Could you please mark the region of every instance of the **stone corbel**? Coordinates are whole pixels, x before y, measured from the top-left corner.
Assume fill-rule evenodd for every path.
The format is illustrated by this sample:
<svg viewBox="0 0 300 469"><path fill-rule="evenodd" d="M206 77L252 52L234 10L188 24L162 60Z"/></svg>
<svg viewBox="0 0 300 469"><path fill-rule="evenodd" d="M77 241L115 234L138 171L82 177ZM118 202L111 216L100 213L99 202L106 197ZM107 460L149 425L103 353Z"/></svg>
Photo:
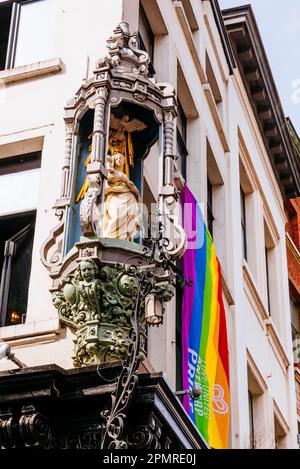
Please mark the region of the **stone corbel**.
<svg viewBox="0 0 300 469"><path fill-rule="evenodd" d="M115 256L114 245L104 252L99 251L99 240L90 240L88 246L84 243L77 243L76 247L80 253L76 261L70 259L69 264L64 267L65 274L61 273L55 287L52 291L53 304L58 311L61 322L71 328L75 333L73 362L75 367L126 359L130 339L130 333L139 285L140 277L145 270L126 264L117 264L112 260ZM148 290L155 293L163 306L163 314L165 309L164 304L170 301L174 293L173 287L167 282L158 277L158 271L147 270L149 277L147 285ZM140 343L141 353L145 355L145 340L146 334L145 311L145 301L141 300L138 318L140 333ZM148 259L140 254L138 258L147 266ZM128 259L135 257L131 255Z"/></svg>
<svg viewBox="0 0 300 469"><path fill-rule="evenodd" d="M18 432L22 441L26 447L39 447L43 448L47 445L50 434L50 430L49 425L46 418L36 410L34 405L24 405L22 409L18 424Z"/></svg>
<svg viewBox="0 0 300 469"><path fill-rule="evenodd" d="M6 411L0 411L0 449L7 449L24 447L34 447L45 448L49 446L50 428L46 418L36 410L35 405L24 405L20 411L16 412L15 409L9 409Z"/></svg>
<svg viewBox="0 0 300 469"><path fill-rule="evenodd" d="M7 449L14 448L15 444L14 439L17 425L17 421L13 415L12 409L0 410L0 449Z"/></svg>

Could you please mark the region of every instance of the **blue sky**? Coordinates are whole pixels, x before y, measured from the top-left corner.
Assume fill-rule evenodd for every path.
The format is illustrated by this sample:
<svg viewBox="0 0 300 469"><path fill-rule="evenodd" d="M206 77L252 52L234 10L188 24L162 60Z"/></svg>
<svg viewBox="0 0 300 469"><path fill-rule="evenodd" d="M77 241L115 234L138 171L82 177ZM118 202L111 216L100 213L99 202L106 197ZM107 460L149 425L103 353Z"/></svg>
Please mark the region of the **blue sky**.
<svg viewBox="0 0 300 469"><path fill-rule="evenodd" d="M300 0L285 0L284 2L277 0L251 0L247 1L239 0L219 0L220 7L223 9L250 3L253 9L261 34L267 54L283 106L285 114L291 118L295 127L300 135Z"/></svg>

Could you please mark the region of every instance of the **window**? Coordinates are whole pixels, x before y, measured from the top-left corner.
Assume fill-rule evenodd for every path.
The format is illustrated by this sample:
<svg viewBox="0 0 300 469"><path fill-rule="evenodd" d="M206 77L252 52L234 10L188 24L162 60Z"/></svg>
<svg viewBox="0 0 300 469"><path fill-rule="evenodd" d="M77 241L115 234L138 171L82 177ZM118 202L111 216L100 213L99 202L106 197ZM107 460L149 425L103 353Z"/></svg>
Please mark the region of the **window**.
<svg viewBox="0 0 300 469"><path fill-rule="evenodd" d="M246 261L247 259L247 242L246 223L246 209L245 198L245 194L243 191L242 187L240 187L240 191L241 211L241 223L242 243L242 251L243 257Z"/></svg>
<svg viewBox="0 0 300 469"><path fill-rule="evenodd" d="M150 59L149 69L149 73L150 77L155 75L154 65L154 35L150 25L143 8L140 4L139 15L139 27L138 34L140 45L141 50L148 52Z"/></svg>
<svg viewBox="0 0 300 469"><path fill-rule="evenodd" d="M12 6L10 5L5 6L7 7L1 7L0 12L0 70L3 70L6 66L6 62L8 43L10 26L12 10Z"/></svg>
<svg viewBox="0 0 300 469"><path fill-rule="evenodd" d="M209 140L206 140L207 146L207 181L206 218L208 230L213 238L216 251L224 274L226 275L227 269L227 245L226 241L227 237L226 230L226 197L224 181L221 171L221 169L215 156Z"/></svg>
<svg viewBox="0 0 300 469"><path fill-rule="evenodd" d="M214 220L213 209L213 187L208 177L207 180L207 223L209 231L212 237L213 237L213 224Z"/></svg>
<svg viewBox="0 0 300 469"><path fill-rule="evenodd" d="M253 397L250 391L248 391L248 396L249 416L249 433L250 449L254 449L255 447L254 442L255 444L254 433L254 408Z"/></svg>
<svg viewBox="0 0 300 469"><path fill-rule="evenodd" d="M292 339L294 340L298 338L299 336L300 329L299 316L299 309L296 303L292 297L290 297L291 313L292 334Z"/></svg>
<svg viewBox="0 0 300 469"><path fill-rule="evenodd" d="M152 236L156 234L156 211L157 207L155 198L153 194L145 177L144 176L143 185L143 240L146 240Z"/></svg>
<svg viewBox="0 0 300 469"><path fill-rule="evenodd" d="M278 272L280 268L280 260L278 257L278 247L276 244L276 240L272 237L271 230L269 225L265 218L264 223L265 249L265 300L268 310L270 317L271 315L279 331L281 330L281 322L280 299L277 297L278 293L278 286L280 281L278 277Z"/></svg>
<svg viewBox="0 0 300 469"><path fill-rule="evenodd" d="M4 158L0 158L0 217L16 213L26 212L36 209L38 200L39 183L41 159L41 154L38 152L29 154Z"/></svg>
<svg viewBox="0 0 300 469"><path fill-rule="evenodd" d="M33 241L35 217L34 213L16 215L0 218L0 269L1 273L0 294L0 325L3 326L19 324L25 322L27 307L29 281L31 268L31 262Z"/></svg>
<svg viewBox="0 0 300 469"><path fill-rule="evenodd" d="M274 431L275 449L285 449L287 448L286 443L287 445L286 437L290 430L278 407L276 403L274 401Z"/></svg>
<svg viewBox="0 0 300 469"><path fill-rule="evenodd" d="M265 247L265 255L266 273L266 277L267 295L267 304L269 313L271 316L271 312L270 293L270 281L269 262L269 251L267 247Z"/></svg>
<svg viewBox="0 0 300 469"><path fill-rule="evenodd" d="M177 166L181 173L184 179L186 179L186 158L188 154L187 147L187 119L181 104L178 99L178 106L177 129L177 150L178 158L176 162Z"/></svg>
<svg viewBox="0 0 300 469"><path fill-rule="evenodd" d="M265 267L263 272L264 266L262 262L262 273L264 277L262 277L263 294L266 307L279 334L284 334L286 330L285 320L282 312L284 308L283 298L281 290L282 277L282 267L283 263L281 249L281 241L277 232L275 224L265 214L264 219L264 232L265 240L264 249L265 247L264 261Z"/></svg>
<svg viewBox="0 0 300 469"><path fill-rule="evenodd" d="M268 403L268 395L266 392L266 384L253 359L247 350L248 360L247 366L248 388L248 417L249 427L248 448L253 449L259 449L268 448L271 442L267 438L272 438L272 434L267 435L268 418L269 420L267 401Z"/></svg>
<svg viewBox="0 0 300 469"><path fill-rule="evenodd" d="M7 69L49 59L53 56L55 36L55 4L54 0L23 0L0 6L0 70Z"/></svg>
<svg viewBox="0 0 300 469"><path fill-rule="evenodd" d="M0 326L20 324L25 321L26 314L30 273L35 220L35 210L37 205L41 159L41 152L24 154L4 158L0 156Z"/></svg>
<svg viewBox="0 0 300 469"><path fill-rule="evenodd" d="M300 362L300 334L299 307L296 303L294 299L290 296L291 314L291 322L292 336L293 346L294 364L299 366Z"/></svg>

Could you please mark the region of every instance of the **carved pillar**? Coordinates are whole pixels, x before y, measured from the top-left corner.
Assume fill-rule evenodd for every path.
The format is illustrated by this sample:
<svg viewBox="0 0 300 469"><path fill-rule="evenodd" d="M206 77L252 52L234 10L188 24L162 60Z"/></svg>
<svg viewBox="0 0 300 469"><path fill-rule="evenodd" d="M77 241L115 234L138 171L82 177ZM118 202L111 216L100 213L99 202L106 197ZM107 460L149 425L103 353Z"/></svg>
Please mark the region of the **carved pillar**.
<svg viewBox="0 0 300 469"><path fill-rule="evenodd" d="M62 171L62 179L61 192L60 197L62 198L69 197L70 193L70 172L71 160L72 148L74 129L74 122L66 122L66 131L65 148L64 161Z"/></svg>
<svg viewBox="0 0 300 469"><path fill-rule="evenodd" d="M107 173L105 168L106 130L105 126L106 104L108 94L108 90L107 86L103 86L97 89L97 97L94 103L95 108L92 144L92 155L91 162L88 166L87 171L89 182L89 188L85 195L84 199L81 203L80 208L80 220L82 231L85 236L92 236L96 234L101 216L99 209L97 207L97 201L103 186L103 179L107 177Z"/></svg>
<svg viewBox="0 0 300 469"><path fill-rule="evenodd" d="M174 120L175 116L174 111L170 110L164 112L163 134L164 144L163 148L165 149L163 154L164 158L163 179L163 186L173 186L174 159Z"/></svg>
<svg viewBox="0 0 300 469"><path fill-rule="evenodd" d="M97 98L95 102L95 108L94 123L92 145L92 162L99 162L104 164L105 148L105 112L106 102L108 94L108 90L106 86L100 87L97 91Z"/></svg>
<svg viewBox="0 0 300 469"><path fill-rule="evenodd" d="M175 107L170 105L164 110L163 121L163 149L162 172L162 186L160 189L159 199L160 211L160 221L164 239L168 239L168 245L164 244L166 252L174 259L181 256L183 254L185 247L186 237L183 229L179 223L175 212L177 205L177 195L175 191L174 180L174 159L175 155L174 148L174 121L176 114Z"/></svg>

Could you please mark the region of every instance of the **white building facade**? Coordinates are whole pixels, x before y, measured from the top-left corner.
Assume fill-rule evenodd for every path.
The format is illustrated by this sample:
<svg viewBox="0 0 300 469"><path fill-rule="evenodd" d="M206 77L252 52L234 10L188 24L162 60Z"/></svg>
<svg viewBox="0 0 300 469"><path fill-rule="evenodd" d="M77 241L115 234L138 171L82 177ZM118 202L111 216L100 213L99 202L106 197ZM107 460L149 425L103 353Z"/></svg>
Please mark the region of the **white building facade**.
<svg viewBox="0 0 300 469"><path fill-rule="evenodd" d="M298 195L300 183L291 159L292 152L281 125L282 111L251 9L238 9L225 12L222 18L217 2L206 0L113 0L109 2L70 0L5 1L0 2L1 47L0 66L0 240L2 276L0 340L10 344L16 356L29 367L55 363L66 370L72 368L73 332L61 325L49 291L53 284L41 259L45 242L58 223L53 206L60 193L66 140L64 107L82 84L91 78L96 61L106 55L106 41L121 20L128 23L131 33L138 32L144 48L148 50L156 81L174 85L178 95L176 183L179 190L184 180L203 207L205 218L211 231L222 269L223 293L229 336L231 415L229 448L297 448L297 422L291 336L289 294L286 256L284 199ZM178 350L180 346L180 316L174 299L168 304L163 327L149 329L147 365L149 369L163 372L172 391L180 387ZM158 159L159 149L154 146L145 163L144 180L149 200L157 200ZM27 256L11 263L8 277L7 244L9 240ZM0 372L15 367L11 362L1 360ZM31 271L21 266L31 258Z"/></svg>

